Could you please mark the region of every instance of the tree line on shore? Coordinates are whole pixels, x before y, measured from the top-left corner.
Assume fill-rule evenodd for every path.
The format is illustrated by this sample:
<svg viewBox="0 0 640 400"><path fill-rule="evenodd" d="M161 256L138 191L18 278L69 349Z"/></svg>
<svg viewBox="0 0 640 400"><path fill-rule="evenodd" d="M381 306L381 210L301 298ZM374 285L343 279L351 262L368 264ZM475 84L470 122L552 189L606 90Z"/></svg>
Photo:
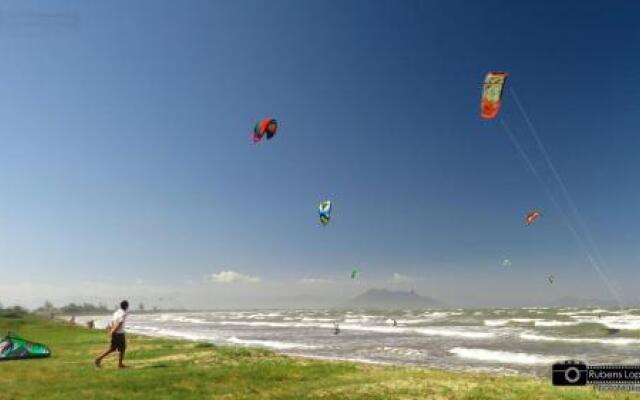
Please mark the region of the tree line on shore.
<svg viewBox="0 0 640 400"><path fill-rule="evenodd" d="M51 317L58 315L74 315L72 316L109 314L119 307L116 305L109 307L102 302L96 305L88 302L79 303L71 302L63 306L55 307L51 301L45 301L43 305L33 310L17 305L5 307L0 302L0 317L16 318L31 313L42 316ZM144 303L139 303L137 308L133 310L137 313L148 313L161 311L157 306L150 309L146 309Z"/></svg>

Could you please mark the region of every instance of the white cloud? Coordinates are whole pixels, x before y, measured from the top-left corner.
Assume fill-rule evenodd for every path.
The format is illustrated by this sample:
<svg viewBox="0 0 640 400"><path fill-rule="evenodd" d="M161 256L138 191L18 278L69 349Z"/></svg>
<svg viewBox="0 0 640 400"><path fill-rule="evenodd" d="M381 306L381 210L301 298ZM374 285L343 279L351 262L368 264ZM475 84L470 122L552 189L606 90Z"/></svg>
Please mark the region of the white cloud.
<svg viewBox="0 0 640 400"><path fill-rule="evenodd" d="M223 271L216 273L211 274L211 280L216 283L223 283L246 282L255 283L260 282L260 278L243 274L229 270L227 271Z"/></svg>
<svg viewBox="0 0 640 400"><path fill-rule="evenodd" d="M330 284L335 282L329 279L317 278L305 278L300 280L299 279L298 283L303 284Z"/></svg>
<svg viewBox="0 0 640 400"><path fill-rule="evenodd" d="M392 282L395 283L409 283L414 281L415 279L412 278L398 273L394 273L392 278Z"/></svg>

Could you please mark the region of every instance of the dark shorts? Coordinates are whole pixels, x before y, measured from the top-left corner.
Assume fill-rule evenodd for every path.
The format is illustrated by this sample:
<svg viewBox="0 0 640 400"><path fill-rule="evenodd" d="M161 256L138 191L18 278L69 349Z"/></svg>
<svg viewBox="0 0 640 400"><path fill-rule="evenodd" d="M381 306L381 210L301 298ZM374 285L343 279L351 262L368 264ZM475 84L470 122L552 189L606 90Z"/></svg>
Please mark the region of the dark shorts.
<svg viewBox="0 0 640 400"><path fill-rule="evenodd" d="M111 336L111 350L116 350L119 352L124 352L126 349L126 345L125 334L121 333L116 333Z"/></svg>

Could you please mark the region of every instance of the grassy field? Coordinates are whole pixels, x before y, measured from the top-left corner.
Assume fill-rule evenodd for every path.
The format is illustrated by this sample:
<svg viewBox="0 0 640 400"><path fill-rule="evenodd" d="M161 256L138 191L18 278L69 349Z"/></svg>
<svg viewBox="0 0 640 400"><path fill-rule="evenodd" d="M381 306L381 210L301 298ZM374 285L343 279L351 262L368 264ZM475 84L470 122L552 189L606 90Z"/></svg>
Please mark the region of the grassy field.
<svg viewBox="0 0 640 400"><path fill-rule="evenodd" d="M587 389L560 389L552 387L548 381L519 377L498 377L481 374L466 374L416 368L375 366L343 362L333 362L310 360L280 356L266 350L215 346L209 344L131 336L128 345L127 370L117 370L115 355L105 360L102 369L96 369L92 363L94 357L107 346L107 337L104 331L92 331L58 322L39 319L33 317L7 318L0 317L0 332L11 330L28 339L49 344L53 354L49 359L0 362L0 400L43 399L74 399L353 399L570 399L574 400L599 399L640 399L640 395L624 393L606 394Z"/></svg>

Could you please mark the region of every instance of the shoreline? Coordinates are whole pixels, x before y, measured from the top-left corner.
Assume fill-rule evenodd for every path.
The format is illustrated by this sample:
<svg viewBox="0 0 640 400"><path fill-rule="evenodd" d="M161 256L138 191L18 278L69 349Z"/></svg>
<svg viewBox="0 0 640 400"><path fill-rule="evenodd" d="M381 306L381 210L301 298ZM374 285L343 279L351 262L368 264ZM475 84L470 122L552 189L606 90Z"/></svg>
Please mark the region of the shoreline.
<svg viewBox="0 0 640 400"><path fill-rule="evenodd" d="M222 347L256 349L263 349L279 355L295 358L333 362L349 362L367 365L374 365L390 367L426 369L426 370L456 373L477 373L484 374L496 377L511 376L518 376L536 379L544 379L534 374L516 371L505 367L501 370L481 367L457 368L448 368L418 363L385 361L351 357L331 356L298 353L281 350L267 346L232 343L217 343L212 340L197 338L190 338L185 336L157 335L134 330L130 330L127 334L129 336L139 336L153 339L174 340L197 344L208 344ZM92 331L101 331L104 329L98 328L89 329L84 324L76 321L75 326ZM59 321L69 324L70 322L59 318Z"/></svg>
<svg viewBox="0 0 640 400"><path fill-rule="evenodd" d="M266 345L225 342L221 343L211 339L202 338L195 334L190 337L186 334L180 335L174 335L152 334L148 332L143 332L134 329L130 329L127 335L166 340L174 340L197 344L208 344L221 347L255 349L264 349L278 355L309 360L315 360L331 362L350 362L365 365L375 365L388 367L424 369L430 371L438 371L448 373L456 373L463 374L467 373L478 374L484 374L495 378L506 377L519 377L535 379L544 381L547 378L534 373L519 371L505 366L483 367L485 366L455 367L440 366L415 362L377 360L337 355L333 356L325 355L308 354L271 347ZM76 322L75 326L89 330L83 322ZM102 331L103 329L96 327L92 331ZM63 323L68 323L70 322L60 318ZM549 365L549 377L551 372Z"/></svg>
<svg viewBox="0 0 640 400"><path fill-rule="evenodd" d="M311 355L296 353L281 352L267 349L277 354L289 357L296 358L316 360L330 362L348 362L366 365L376 365L376 366L424 370L434 372L438 372L458 374L483 374L494 378L509 377L519 377L545 381L545 378L532 374L525 373L513 370L506 369L502 372L479 367L459 368L457 369L433 366L424 364L391 362L361 359L345 357L338 357ZM548 371L551 373L551 369Z"/></svg>
<svg viewBox="0 0 640 400"><path fill-rule="evenodd" d="M128 328L129 332L147 336L211 343L223 346L228 345L266 348L281 354L324 360L346 360L368 364L373 364L418 367L457 372L479 372L499 376L520 376L548 378L551 362L568 358L561 355L546 353L535 347L537 342L524 342L530 348L507 347L503 349L497 341L509 327L473 326L467 331L464 327L443 325L419 325L451 317L438 311L431 320L428 316L409 316L406 325L395 327L384 325L386 321L371 322L371 315L346 317L366 320L362 322L354 320L341 325L347 335L324 337L321 332L332 327L327 317L300 313L295 315L281 311L276 314L259 313L238 319L245 312L231 313L228 320L226 316L211 316L197 313L157 314L130 320ZM78 317L76 324L83 326L88 319L95 319L98 330L106 324L107 316ZM516 333L510 332L509 340L521 340ZM467 336L478 340L472 344L465 342ZM385 342L376 343L376 337L381 337ZM284 327L297 329L277 331Z"/></svg>
<svg viewBox="0 0 640 400"><path fill-rule="evenodd" d="M226 343L222 344L209 340L197 338L191 338L183 336L157 335L131 330L127 334L128 338L137 336L151 339L155 339L185 342L188 343L210 345L221 347L248 349L259 349L268 351L278 355L306 360L316 360L330 362L345 362L378 366L399 368L422 369L429 371L433 371L465 374L463 373L483 374L498 378L501 377L514 377L514 376L541 380L545 379L534 374L529 374L506 368L502 371L492 370L489 368L478 367L460 368L449 368L417 363L399 362L373 360L360 358L335 356L327 356L298 353L275 349L268 346L252 345L247 345L232 343ZM82 323L76 322L73 326L92 331L104 331L100 328L89 329ZM63 323L70 324L67 320L60 318L59 321ZM99 315L102 316L110 317L110 315ZM97 315L91 315L90 317L99 316Z"/></svg>
<svg viewBox="0 0 640 400"><path fill-rule="evenodd" d="M320 360L330 360L413 368L420 368L459 373L482 373L497 377L518 376L549 380L551 365L555 362L572 359L584 360L592 363L605 362L615 359L628 363L640 338L633 330L640 321L640 314L622 313L601 317L593 313L607 311L603 309L569 311L557 309L540 310L515 309L508 313L502 310L406 313L398 318L398 326L390 326L391 320L387 314L320 311L315 312L276 310L257 312L250 310L227 312L156 313L133 314L128 326L128 332L144 336L210 343L220 346L233 346L266 348L277 354ZM95 320L97 329L101 329L110 318L104 315L78 316L76 323L82 327L90 319ZM335 336L327 333L335 319L343 321L341 327L345 335ZM610 325L626 326L627 330L609 336L604 328Z"/></svg>
<svg viewBox="0 0 640 400"><path fill-rule="evenodd" d="M442 370L428 367L364 363L357 360L325 360L307 356L281 354L262 348L223 345L219 346L206 342L182 339L168 339L155 336L131 334L125 362L129 369L117 370L115 355L104 361L102 369L96 369L91 362L107 346L105 334L102 330L91 330L59 320L47 320L28 315L18 318L0 318L0 330L12 330L28 340L44 343L52 349L52 356L44 359L21 361L8 361L1 364L0 384L7 399L42 399L61 400L93 398L142 400L224 398L247 399L414 399L418 398L494 400L528 398L551 400L640 399L640 394L624 393L599 393L589 388L556 388L546 379L524 376L499 376L483 372L469 372Z"/></svg>

